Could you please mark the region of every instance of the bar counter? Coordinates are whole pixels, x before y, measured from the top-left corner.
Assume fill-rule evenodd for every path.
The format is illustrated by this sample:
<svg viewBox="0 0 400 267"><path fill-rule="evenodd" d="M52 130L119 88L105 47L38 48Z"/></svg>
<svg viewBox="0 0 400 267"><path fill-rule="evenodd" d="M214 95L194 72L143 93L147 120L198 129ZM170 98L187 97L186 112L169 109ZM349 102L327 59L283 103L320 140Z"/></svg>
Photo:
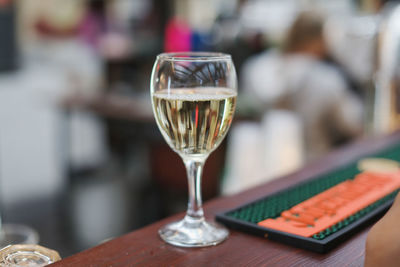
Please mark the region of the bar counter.
<svg viewBox="0 0 400 267"><path fill-rule="evenodd" d="M353 235L339 246L325 254L314 253L275 242L259 237L232 230L228 239L219 245L213 247L199 248L182 248L169 245L163 242L158 236L157 230L166 223L182 218L185 213L181 213L165 219L92 248L59 261L51 266L110 266L114 267L133 266L362 266L364 261L364 249L366 237L371 224ZM218 198L205 203L204 207L207 219L213 219L217 213L223 212L271 193L281 190L297 183L341 166L361 156L368 155L389 145L400 142L400 131L387 136L364 139L337 150L318 160L313 162L296 172L281 178L232 196Z"/></svg>

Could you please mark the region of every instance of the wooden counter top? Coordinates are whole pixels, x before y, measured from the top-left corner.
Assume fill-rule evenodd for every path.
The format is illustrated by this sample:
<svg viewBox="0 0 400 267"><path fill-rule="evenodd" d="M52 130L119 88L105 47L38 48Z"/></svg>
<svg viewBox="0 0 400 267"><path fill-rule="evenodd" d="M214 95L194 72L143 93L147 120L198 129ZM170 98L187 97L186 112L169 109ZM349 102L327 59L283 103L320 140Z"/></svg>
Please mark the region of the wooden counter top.
<svg viewBox="0 0 400 267"><path fill-rule="evenodd" d="M369 226L351 237L346 241L333 250L326 254L319 254L292 247L240 232L231 230L229 238L221 244L214 247L200 248L180 248L169 245L160 240L157 231L161 226L171 221L181 218L184 214L178 214L90 249L64 259L51 266L111 266L115 267L130 266L362 266L364 259L364 247ZM294 173L271 182L232 196L217 198L204 204L206 216L213 219L216 214L231 209L265 195L285 188L289 186L347 163L363 155L367 155L386 146L400 141L400 131L389 136L359 141L348 146L333 152L321 159L308 165Z"/></svg>

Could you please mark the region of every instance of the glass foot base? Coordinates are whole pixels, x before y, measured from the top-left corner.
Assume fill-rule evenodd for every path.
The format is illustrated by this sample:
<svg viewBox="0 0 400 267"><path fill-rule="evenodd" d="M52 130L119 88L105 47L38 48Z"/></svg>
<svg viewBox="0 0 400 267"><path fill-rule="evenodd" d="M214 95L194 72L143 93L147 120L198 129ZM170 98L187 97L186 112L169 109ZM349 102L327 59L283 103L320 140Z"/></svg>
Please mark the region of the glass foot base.
<svg viewBox="0 0 400 267"><path fill-rule="evenodd" d="M16 224L3 224L0 231L0 249L8 245L13 244L37 244L39 240L39 237L37 232L28 226Z"/></svg>
<svg viewBox="0 0 400 267"><path fill-rule="evenodd" d="M227 229L221 225L203 220L191 220L186 217L183 220L169 224L160 229L159 232L160 237L166 242L173 245L183 247L202 247L216 245L222 242L228 237L229 233Z"/></svg>

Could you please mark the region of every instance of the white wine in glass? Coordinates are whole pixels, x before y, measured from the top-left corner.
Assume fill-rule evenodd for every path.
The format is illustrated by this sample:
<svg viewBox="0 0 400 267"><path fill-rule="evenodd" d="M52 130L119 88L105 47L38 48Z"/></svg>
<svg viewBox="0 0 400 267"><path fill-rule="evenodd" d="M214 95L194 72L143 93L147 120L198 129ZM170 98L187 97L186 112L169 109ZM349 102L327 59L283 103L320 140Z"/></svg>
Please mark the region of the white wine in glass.
<svg viewBox="0 0 400 267"><path fill-rule="evenodd" d="M159 233L162 239L173 245L187 247L199 247L215 245L226 239L229 232L222 226L205 220L202 207L201 192L201 177L204 163L210 153L216 149L224 138L231 124L235 109L237 93L237 81L235 69L230 55L220 53L202 52L189 52L187 53L165 53L158 56L154 65L151 80L151 92L153 109L157 124L163 136L171 148L180 155L187 169L189 196L188 208L185 217L180 221L169 224L160 229Z"/></svg>

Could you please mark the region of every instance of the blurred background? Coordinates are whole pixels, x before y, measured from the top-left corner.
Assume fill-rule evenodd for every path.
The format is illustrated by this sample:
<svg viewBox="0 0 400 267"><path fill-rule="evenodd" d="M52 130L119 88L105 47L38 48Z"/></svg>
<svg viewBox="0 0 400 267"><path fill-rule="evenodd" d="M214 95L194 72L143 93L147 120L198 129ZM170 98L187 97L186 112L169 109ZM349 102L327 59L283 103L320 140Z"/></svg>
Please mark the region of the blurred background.
<svg viewBox="0 0 400 267"><path fill-rule="evenodd" d="M186 175L182 161L166 144L155 124L149 94L149 78L156 55L162 52L181 51L218 51L232 54L239 80L238 106L232 127L223 144L207 160L203 181L203 200L226 194L232 194L291 172L310 161L316 160L326 153L357 138L388 133L398 128L400 109L400 10L396 2L377 0L141 0L0 0L0 212L3 223L25 223L38 231L41 244L59 251L65 257L146 225L169 215L185 210L187 201Z"/></svg>

